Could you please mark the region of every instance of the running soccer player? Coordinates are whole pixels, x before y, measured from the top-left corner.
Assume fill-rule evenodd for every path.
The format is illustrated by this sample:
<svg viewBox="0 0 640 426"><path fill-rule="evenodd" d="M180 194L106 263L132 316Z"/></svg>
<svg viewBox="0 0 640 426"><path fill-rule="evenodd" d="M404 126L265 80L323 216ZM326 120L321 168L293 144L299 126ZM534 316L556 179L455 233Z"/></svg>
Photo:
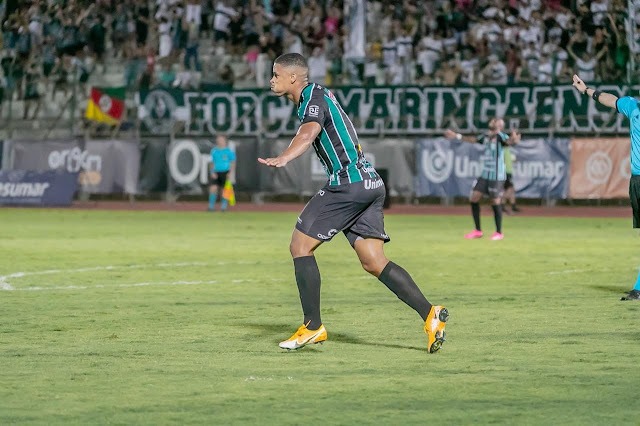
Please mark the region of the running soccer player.
<svg viewBox="0 0 640 426"><path fill-rule="evenodd" d="M502 205L501 201L506 177L506 171L504 153L504 147L516 144L520 141L520 134L513 129L510 136L503 132L505 121L501 118L496 117L489 120L488 131L476 137L465 136L450 129L445 130L444 136L448 139L455 139L473 143L479 143L484 145L485 149L482 159L482 174L475 182L469 199L475 226L473 231L465 235L465 239L477 239L483 236L480 223L480 207L479 203L484 194L490 198L494 215L496 230L490 239L495 241L503 239L502 226Z"/></svg>
<svg viewBox="0 0 640 426"><path fill-rule="evenodd" d="M588 88L584 82L578 75L573 75L573 85L580 93L593 98L597 102L608 107L613 108L618 112L623 114L630 120L630 129L631 153L630 157L631 167L631 175L629 186L629 193L633 215L633 228L640 228L640 106L637 99L629 96L625 96L620 98L612 94ZM640 272L634 286L629 293L621 298L622 301L632 300L636 301L640 300Z"/></svg>
<svg viewBox="0 0 640 426"><path fill-rule="evenodd" d="M322 243L330 241L337 233L343 233L355 251L364 270L375 276L403 301L421 316L428 339L427 348L429 354L438 351L445 340L445 324L449 315L445 307L432 305L424 296L409 274L401 267L387 259L383 250L384 243L390 240L384 229L383 206L385 195L384 183L376 171L365 159L353 124L332 93L320 85L308 82L308 63L302 55L294 53L280 55L274 62L270 88L277 96L285 96L295 103L301 124L290 144L279 156L271 158L258 158L259 163L272 167L283 167L313 147L328 176L327 184L312 197L299 216L290 243L290 250L293 260L296 280L303 312L303 323L290 338L279 343L281 349L298 349L308 344L321 343L327 339L327 332L321 320L320 309L320 296L321 278L314 252Z"/></svg>

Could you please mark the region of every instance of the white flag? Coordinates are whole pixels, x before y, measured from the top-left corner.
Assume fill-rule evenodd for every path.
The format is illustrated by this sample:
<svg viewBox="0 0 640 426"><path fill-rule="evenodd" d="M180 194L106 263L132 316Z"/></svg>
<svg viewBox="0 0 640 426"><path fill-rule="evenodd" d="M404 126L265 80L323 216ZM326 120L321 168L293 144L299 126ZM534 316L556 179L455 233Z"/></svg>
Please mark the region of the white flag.
<svg viewBox="0 0 640 426"><path fill-rule="evenodd" d="M344 16L348 32L348 36L345 41L345 57L350 58L365 58L366 32L365 33L366 17L366 0L344 0Z"/></svg>

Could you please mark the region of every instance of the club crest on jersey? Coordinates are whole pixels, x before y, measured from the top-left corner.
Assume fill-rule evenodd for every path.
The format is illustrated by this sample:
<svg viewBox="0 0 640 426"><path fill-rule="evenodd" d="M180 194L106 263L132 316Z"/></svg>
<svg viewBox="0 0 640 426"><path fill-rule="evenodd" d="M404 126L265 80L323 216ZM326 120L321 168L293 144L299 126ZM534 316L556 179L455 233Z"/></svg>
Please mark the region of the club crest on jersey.
<svg viewBox="0 0 640 426"><path fill-rule="evenodd" d="M314 117L318 117L319 113L319 106L314 105L310 105L308 109L308 115Z"/></svg>

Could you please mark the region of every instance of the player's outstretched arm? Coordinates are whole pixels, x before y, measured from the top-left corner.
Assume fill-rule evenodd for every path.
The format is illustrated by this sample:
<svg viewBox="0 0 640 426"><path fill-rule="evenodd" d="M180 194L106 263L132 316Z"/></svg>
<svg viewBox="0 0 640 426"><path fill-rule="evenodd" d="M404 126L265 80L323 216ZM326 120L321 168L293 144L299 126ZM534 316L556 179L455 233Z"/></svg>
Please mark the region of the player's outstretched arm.
<svg viewBox="0 0 640 426"><path fill-rule="evenodd" d="M258 158L259 163L272 167L283 167L290 161L300 156L308 149L319 134L322 129L320 125L316 122L308 122L303 124L299 127L298 131L287 148L277 157L273 158Z"/></svg>
<svg viewBox="0 0 640 426"><path fill-rule="evenodd" d="M477 142L476 138L474 137L465 136L460 133L455 132L451 129L447 129L444 133L444 137L447 139L454 139L461 140L467 142L473 143Z"/></svg>
<svg viewBox="0 0 640 426"><path fill-rule="evenodd" d="M588 88L579 76L575 75L573 77L573 86L581 93L591 97L598 102L608 107L616 109L616 104L618 97L612 94Z"/></svg>

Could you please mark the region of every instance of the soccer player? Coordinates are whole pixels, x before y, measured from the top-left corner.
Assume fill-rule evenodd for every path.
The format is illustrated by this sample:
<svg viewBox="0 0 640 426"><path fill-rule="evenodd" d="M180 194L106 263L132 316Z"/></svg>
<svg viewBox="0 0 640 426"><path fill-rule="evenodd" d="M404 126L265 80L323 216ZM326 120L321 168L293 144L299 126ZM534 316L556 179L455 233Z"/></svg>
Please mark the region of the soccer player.
<svg viewBox="0 0 640 426"><path fill-rule="evenodd" d="M580 93L591 97L597 102L608 107L616 109L616 111L625 115L630 120L630 129L631 151L630 159L631 165L631 177L629 185L629 193L633 215L633 228L640 228L640 106L637 99L627 96L619 98L612 94L588 88L584 82L578 75L573 75L573 85ZM640 301L640 272L632 290L625 296L620 299L624 301L629 300Z"/></svg>
<svg viewBox="0 0 640 426"><path fill-rule="evenodd" d="M211 167L209 193L209 200L208 211L215 211L215 207L216 199L220 196L221 202L221 212L225 212L228 206L228 201L220 195L228 178L233 175L235 169L236 159L235 153L228 147L228 141L225 135L219 134L216 138L216 145L210 152L212 162Z"/></svg>
<svg viewBox="0 0 640 426"><path fill-rule="evenodd" d="M465 235L465 239L477 239L483 236L480 223L480 201L484 195L489 196L494 214L496 230L490 239L495 241L504 239L502 231L502 207L501 202L506 176L506 171L504 153L504 147L518 143L521 135L513 129L510 136L503 132L504 122L503 118L495 117L489 121L489 131L475 137L465 136L450 129L445 130L444 136L449 139L455 139L473 143L479 143L484 145L485 149L482 160L483 167L481 175L475 182L469 199L475 226L473 231Z"/></svg>
<svg viewBox="0 0 640 426"><path fill-rule="evenodd" d="M328 176L327 184L311 198L299 216L290 243L290 252L293 258L295 275L304 317L303 323L289 339L279 342L282 349L298 349L308 344L321 343L327 339L327 332L321 320L320 307L321 276L314 255L316 249L339 233L343 233L355 251L364 270L375 276L402 300L421 316L428 339L427 348L429 354L438 351L445 339L445 324L449 315L445 307L432 305L424 296L409 274L401 267L386 258L382 245L390 240L384 229L383 206L385 195L384 183L376 171L364 158L354 126L332 92L320 85L308 82L308 67L306 59L296 52L280 55L274 62L270 88L277 96L285 96L294 102L301 125L288 147L275 158L258 158L259 163L272 167L283 167L313 147Z"/></svg>

